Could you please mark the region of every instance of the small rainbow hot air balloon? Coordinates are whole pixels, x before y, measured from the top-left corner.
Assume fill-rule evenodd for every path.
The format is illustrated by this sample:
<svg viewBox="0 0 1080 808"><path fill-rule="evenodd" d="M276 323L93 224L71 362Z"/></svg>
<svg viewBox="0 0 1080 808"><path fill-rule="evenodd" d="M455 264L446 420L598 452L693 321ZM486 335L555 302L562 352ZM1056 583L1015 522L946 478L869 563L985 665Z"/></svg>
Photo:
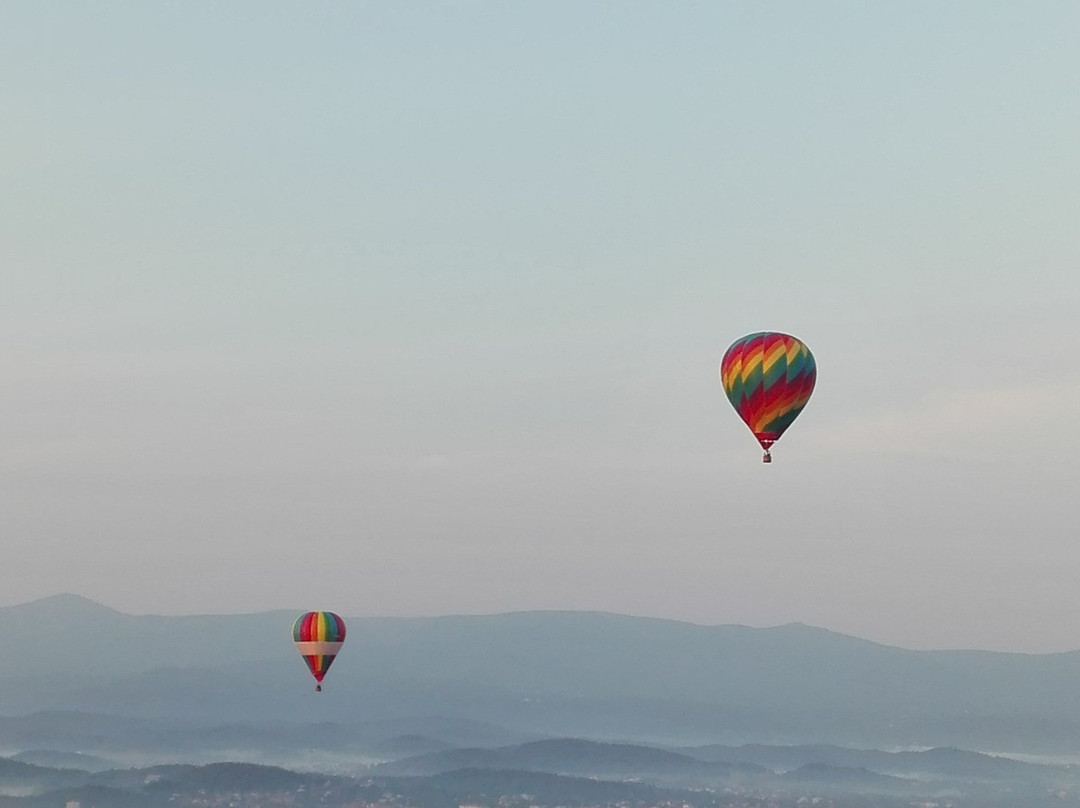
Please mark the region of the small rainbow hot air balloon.
<svg viewBox="0 0 1080 808"><path fill-rule="evenodd" d="M293 639L297 649L302 656L316 681L316 691L321 692L321 682L343 644L346 636L345 624L341 617L331 612L313 611L301 615L295 622L293 628Z"/></svg>
<svg viewBox="0 0 1080 808"><path fill-rule="evenodd" d="M808 347L798 339L787 334L772 332L759 332L739 338L726 350L720 365L720 377L726 395L738 414L751 430L764 450L763 462L772 462L770 449L805 407L815 386L817 365Z"/></svg>

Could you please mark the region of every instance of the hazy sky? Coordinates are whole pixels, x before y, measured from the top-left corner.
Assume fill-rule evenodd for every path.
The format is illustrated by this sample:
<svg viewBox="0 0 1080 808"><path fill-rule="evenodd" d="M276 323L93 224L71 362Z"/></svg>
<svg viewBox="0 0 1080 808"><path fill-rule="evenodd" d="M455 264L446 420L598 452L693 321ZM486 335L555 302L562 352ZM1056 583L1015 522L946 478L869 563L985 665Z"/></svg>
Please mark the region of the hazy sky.
<svg viewBox="0 0 1080 808"><path fill-rule="evenodd" d="M1080 4L1063 2L557 2L275 2L9 1L0 10L0 604L71 591L138 614L329 608L345 614L417 615L535 609L597 609L713 623L809 623L897 645L1041 651L1080 648L1080 442L1074 429L1080 400ZM716 365L737 336L766 329L795 333L813 349L820 373L815 396L764 467L757 444L722 396Z"/></svg>

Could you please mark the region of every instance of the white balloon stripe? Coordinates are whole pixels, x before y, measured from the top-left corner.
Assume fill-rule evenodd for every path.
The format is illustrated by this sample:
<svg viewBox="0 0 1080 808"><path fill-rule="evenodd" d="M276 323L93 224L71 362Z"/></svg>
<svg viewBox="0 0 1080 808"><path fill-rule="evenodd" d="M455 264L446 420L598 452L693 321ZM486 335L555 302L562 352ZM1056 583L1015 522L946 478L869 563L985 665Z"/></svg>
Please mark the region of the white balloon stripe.
<svg viewBox="0 0 1080 808"><path fill-rule="evenodd" d="M294 643L300 654L304 656L315 655L319 655L332 656L337 654L342 646L344 642L312 641L310 642L296 642Z"/></svg>

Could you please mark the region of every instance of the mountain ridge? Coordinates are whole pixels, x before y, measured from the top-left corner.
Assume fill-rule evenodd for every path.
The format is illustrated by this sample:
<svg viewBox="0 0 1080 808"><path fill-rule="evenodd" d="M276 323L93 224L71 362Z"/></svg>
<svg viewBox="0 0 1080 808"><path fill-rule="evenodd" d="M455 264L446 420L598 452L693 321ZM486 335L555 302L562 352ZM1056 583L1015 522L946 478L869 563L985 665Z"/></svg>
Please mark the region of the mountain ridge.
<svg viewBox="0 0 1080 808"><path fill-rule="evenodd" d="M677 745L769 741L906 746L957 746L1070 752L1080 741L1080 652L1034 655L981 651L912 651L799 624L767 628L699 624L598 612L550 611L425 618L347 617L349 634L319 697L291 642L293 612L284 610L233 615L124 615L80 596L64 595L0 610L0 647L21 649L0 657L0 714L25 714L48 708L203 721L241 721L273 716L283 720L334 721L440 715L506 727L522 735L653 741Z"/></svg>
<svg viewBox="0 0 1080 808"><path fill-rule="evenodd" d="M402 625L444 622L498 620L529 620L535 617L588 617L683 627L695 630L720 629L761 633L788 634L799 636L829 637L839 641L852 641L887 649L899 650L911 653L979 653L1027 656L1046 656L1080 654L1080 649L1040 653L1012 651L996 651L973 648L913 649L798 621L765 626L754 626L738 623L708 623L683 619L623 613L606 610L535 609L477 613L460 613L414 616L363 615L342 614L348 622L365 621L373 623L394 622ZM40 616L43 608L49 616L94 615L104 617L196 621L220 618L242 618L271 615L300 615L305 609L276 608L253 611L164 614L125 612L80 594L65 592L7 605L0 606L0 614L11 611L33 609Z"/></svg>

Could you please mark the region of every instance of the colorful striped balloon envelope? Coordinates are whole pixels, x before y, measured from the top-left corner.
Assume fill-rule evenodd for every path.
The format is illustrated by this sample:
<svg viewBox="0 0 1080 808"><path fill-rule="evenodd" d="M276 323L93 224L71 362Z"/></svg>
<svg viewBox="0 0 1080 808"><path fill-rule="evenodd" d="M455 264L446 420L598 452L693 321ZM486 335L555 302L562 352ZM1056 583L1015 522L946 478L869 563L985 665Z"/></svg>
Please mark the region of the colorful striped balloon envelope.
<svg viewBox="0 0 1080 808"><path fill-rule="evenodd" d="M720 378L727 397L738 414L750 429L764 450L763 462L771 462L771 448L805 407L815 386L816 376L816 363L808 347L794 336L776 332L759 332L737 339L725 353L720 365Z"/></svg>
<svg viewBox="0 0 1080 808"><path fill-rule="evenodd" d="M313 611L301 615L295 622L293 628L293 638L295 645L317 682L316 691L321 691L321 684L326 673L343 645L346 635L345 623L339 616L331 612Z"/></svg>

